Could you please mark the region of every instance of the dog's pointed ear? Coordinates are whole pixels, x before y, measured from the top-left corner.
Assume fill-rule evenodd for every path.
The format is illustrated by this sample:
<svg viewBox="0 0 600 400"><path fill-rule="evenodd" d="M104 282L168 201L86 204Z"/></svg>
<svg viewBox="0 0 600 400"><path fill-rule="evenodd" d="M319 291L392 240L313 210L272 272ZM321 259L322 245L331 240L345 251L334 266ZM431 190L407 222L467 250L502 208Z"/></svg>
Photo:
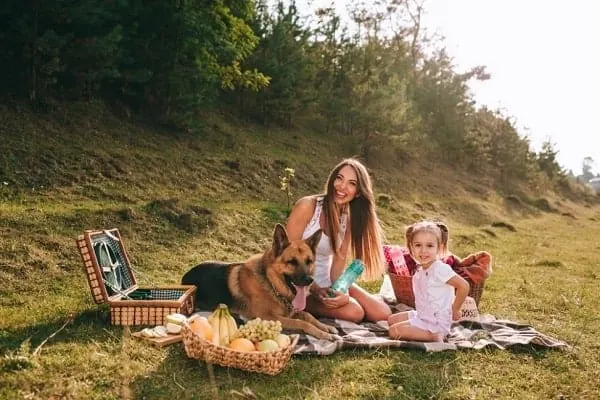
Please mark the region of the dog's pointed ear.
<svg viewBox="0 0 600 400"><path fill-rule="evenodd" d="M273 245L274 257L278 257L289 244L287 233L283 225L278 223L275 227L273 235Z"/></svg>
<svg viewBox="0 0 600 400"><path fill-rule="evenodd" d="M313 251L313 254L316 253L316 249L321 239L323 233L322 229L319 229L308 238L305 241Z"/></svg>

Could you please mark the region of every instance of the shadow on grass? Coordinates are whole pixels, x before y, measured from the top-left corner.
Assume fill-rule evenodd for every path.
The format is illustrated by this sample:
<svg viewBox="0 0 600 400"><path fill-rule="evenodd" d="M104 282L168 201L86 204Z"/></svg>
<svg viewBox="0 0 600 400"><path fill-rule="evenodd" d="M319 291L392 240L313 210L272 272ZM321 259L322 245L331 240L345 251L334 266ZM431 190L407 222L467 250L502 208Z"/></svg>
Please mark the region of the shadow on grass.
<svg viewBox="0 0 600 400"><path fill-rule="evenodd" d="M330 356L294 356L280 375L271 376L213 365L214 381L210 377L208 366L202 361L188 359L182 344L177 344L166 349L166 356L160 365L152 366L152 372L137 376L130 386L133 397L150 400L166 398L191 399L222 399L254 397L234 397L233 392L243 393L245 388L259 399L354 398L401 399L431 399L442 398L458 386L464 386L464 380L472 375L469 353L478 352L474 350L431 353L408 349L360 349L339 351ZM492 357L497 352L511 352L517 359L526 358L545 362L547 369L556 370L560 365L552 361L550 355L558 353L551 349L530 345L516 345L506 350L490 349L481 350Z"/></svg>
<svg viewBox="0 0 600 400"><path fill-rule="evenodd" d="M246 389L260 399L303 399L315 389L311 387L330 376L322 362L316 362L311 369L302 361L304 357L293 357L285 368L280 374L273 376L213 365L211 374L209 366L203 361L188 358L182 344L170 346L167 355L162 363L154 368L152 372L136 378L130 385L131 391L134 398L142 398L148 400L169 398L186 399L216 399L249 398L253 397L235 397L234 392L243 393Z"/></svg>
<svg viewBox="0 0 600 400"><path fill-rule="evenodd" d="M92 341L101 342L116 338L120 340L122 336L122 328L111 326L109 319L108 312L102 308L94 308L75 315L73 321L68 324L54 337L49 340L50 343L70 342L81 343L88 343ZM65 318L38 324L30 325L14 329L7 329L0 332L0 352L5 352L18 349L24 341L29 340L32 349L38 346L43 341L55 332L59 330L69 317L65 316Z"/></svg>

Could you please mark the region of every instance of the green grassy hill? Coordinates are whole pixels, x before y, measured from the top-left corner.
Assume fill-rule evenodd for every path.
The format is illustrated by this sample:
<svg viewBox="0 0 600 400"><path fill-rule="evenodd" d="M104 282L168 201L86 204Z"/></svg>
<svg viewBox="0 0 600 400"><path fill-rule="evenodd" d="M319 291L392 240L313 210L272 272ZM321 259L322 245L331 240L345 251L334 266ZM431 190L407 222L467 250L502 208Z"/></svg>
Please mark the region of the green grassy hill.
<svg viewBox="0 0 600 400"><path fill-rule="evenodd" d="M343 136L326 137L308 129L292 131L260 127L219 114L199 115L202 132L183 132L126 120L94 103L34 111L22 106L0 106L0 374L0 398L214 398L204 365L186 359L179 345L156 350L125 336L123 329L107 325L107 309L93 304L74 239L86 229L118 227L133 265L146 276L147 281L163 284L178 283L182 274L193 265L205 259L241 260L267 246L274 223L284 221L288 199L278 186L285 167L294 168L293 199L320 191L330 169L344 157L361 154L360 144ZM582 239L600 235L598 206L574 202L556 195L519 191L500 193L475 171L461 172L443 164L429 164L414 158L400 163L382 153L365 160L373 175L378 205L388 242L401 243L405 224L424 217L445 219L451 228L451 249L461 256L477 250L488 250L495 256L494 271L483 294L482 311L510 319L529 322L540 330L575 344L577 352L563 353L526 349L514 352L461 352L433 354L399 351L355 351L322 358L295 358L283 374L274 378L217 368L216 377L221 398L230 398L230 392L247 386L260 398L423 398L598 398L598 337L598 300L594 294L598 285L598 245ZM33 351L71 316L75 319L32 356ZM377 282L366 285L377 290Z"/></svg>

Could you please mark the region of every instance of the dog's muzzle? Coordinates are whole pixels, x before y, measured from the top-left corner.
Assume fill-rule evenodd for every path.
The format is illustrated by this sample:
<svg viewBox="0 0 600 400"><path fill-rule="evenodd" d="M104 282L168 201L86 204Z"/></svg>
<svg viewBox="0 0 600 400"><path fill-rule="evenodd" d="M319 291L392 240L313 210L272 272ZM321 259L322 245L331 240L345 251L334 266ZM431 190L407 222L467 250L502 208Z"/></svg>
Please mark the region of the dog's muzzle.
<svg viewBox="0 0 600 400"><path fill-rule="evenodd" d="M300 274L302 275L295 275L291 278L292 282L295 286L308 286L312 284L314 280L311 276L304 274Z"/></svg>
<svg viewBox="0 0 600 400"><path fill-rule="evenodd" d="M310 275L304 274L296 274L290 277L286 275L286 280L291 290L294 295L292 302L293 309L299 311L304 310L306 306L306 298L309 293L309 286L313 283L313 279Z"/></svg>

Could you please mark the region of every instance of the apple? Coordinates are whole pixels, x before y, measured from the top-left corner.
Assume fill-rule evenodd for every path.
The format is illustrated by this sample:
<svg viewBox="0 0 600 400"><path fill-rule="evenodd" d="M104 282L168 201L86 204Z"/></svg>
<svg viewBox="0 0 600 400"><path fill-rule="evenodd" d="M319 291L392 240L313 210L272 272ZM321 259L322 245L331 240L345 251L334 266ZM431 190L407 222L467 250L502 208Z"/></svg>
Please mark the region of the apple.
<svg viewBox="0 0 600 400"><path fill-rule="evenodd" d="M258 343L256 347L258 351L263 352L267 352L274 351L279 349L279 345L278 344L275 340L270 339L266 339Z"/></svg>

